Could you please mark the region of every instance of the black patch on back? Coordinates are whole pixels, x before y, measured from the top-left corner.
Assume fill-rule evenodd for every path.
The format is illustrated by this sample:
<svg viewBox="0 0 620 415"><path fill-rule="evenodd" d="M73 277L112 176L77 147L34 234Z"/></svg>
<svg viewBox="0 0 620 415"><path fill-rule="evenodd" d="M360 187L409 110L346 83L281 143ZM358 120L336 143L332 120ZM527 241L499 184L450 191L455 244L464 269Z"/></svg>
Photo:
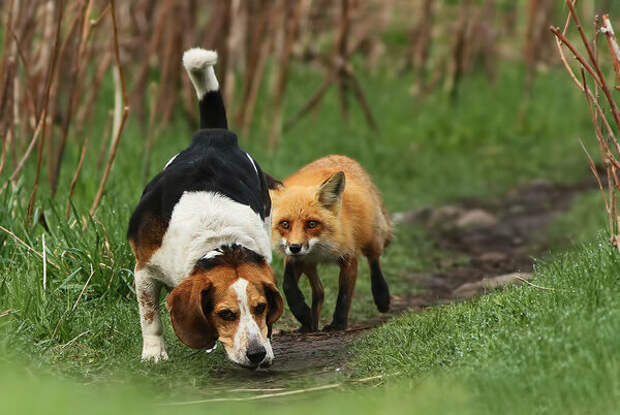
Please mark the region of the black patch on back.
<svg viewBox="0 0 620 415"><path fill-rule="evenodd" d="M218 193L240 203L248 206L264 220L270 214L271 204L265 178L257 163L255 163L258 174L248 157L246 152L239 147L237 137L234 133L223 129L205 129L197 132L188 148L177 155L173 161L147 184L140 201L130 220L128 232L128 237L138 243L137 236L144 216L148 213L160 219L167 227L174 207L185 191L206 191Z"/></svg>
<svg viewBox="0 0 620 415"><path fill-rule="evenodd" d="M193 272L200 271L206 271L219 266L228 266L235 267L247 263L252 263L260 265L265 264L266 262L264 257L257 253L240 245L234 244L230 246L226 245L216 249L222 253L211 258L201 258L195 265Z"/></svg>

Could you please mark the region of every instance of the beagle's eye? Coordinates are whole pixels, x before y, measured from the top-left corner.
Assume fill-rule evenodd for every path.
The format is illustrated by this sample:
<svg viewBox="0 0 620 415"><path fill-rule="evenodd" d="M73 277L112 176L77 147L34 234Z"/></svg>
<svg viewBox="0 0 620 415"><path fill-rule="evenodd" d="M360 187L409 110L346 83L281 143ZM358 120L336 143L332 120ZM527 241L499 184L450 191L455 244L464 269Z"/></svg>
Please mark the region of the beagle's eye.
<svg viewBox="0 0 620 415"><path fill-rule="evenodd" d="M228 309L224 309L226 310L222 310L217 313L219 317L226 321L232 321L236 320L236 313Z"/></svg>
<svg viewBox="0 0 620 415"><path fill-rule="evenodd" d="M311 220L306 223L306 228L311 229L316 228L319 224L319 222L314 220Z"/></svg>
<svg viewBox="0 0 620 415"><path fill-rule="evenodd" d="M263 314L266 308L266 304L264 303L259 303L254 309L254 314L259 315Z"/></svg>
<svg viewBox="0 0 620 415"><path fill-rule="evenodd" d="M285 220L284 220L280 222L279 225L281 228L286 230L290 228L290 224L289 221Z"/></svg>

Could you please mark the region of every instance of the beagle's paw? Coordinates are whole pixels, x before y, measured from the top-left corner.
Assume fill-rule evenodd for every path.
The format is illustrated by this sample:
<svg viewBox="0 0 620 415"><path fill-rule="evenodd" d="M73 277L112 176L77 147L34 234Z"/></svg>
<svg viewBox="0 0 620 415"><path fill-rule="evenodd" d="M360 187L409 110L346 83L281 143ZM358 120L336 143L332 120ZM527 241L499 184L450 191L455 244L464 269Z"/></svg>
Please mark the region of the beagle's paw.
<svg viewBox="0 0 620 415"><path fill-rule="evenodd" d="M167 354L164 341L162 337L154 337L152 338L144 339L143 349L141 358L143 362L149 362L158 363L159 361L168 360L168 354Z"/></svg>

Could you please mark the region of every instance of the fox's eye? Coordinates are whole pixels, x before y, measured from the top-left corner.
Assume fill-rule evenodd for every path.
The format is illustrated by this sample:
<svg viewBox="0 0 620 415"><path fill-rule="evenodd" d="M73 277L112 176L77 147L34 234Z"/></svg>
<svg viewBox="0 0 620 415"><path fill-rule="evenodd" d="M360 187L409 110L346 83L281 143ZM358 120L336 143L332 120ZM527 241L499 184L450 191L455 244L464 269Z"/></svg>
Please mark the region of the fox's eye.
<svg viewBox="0 0 620 415"><path fill-rule="evenodd" d="M284 220L279 223L279 226L284 229L288 229L290 228L290 224L289 221L285 220Z"/></svg>
<svg viewBox="0 0 620 415"><path fill-rule="evenodd" d="M222 310L217 313L220 318L227 321L232 321L236 320L236 313L228 309L224 309L226 310Z"/></svg>
<svg viewBox="0 0 620 415"><path fill-rule="evenodd" d="M319 224L319 222L317 221L311 220L307 222L306 225L307 228L310 229L316 228Z"/></svg>
<svg viewBox="0 0 620 415"><path fill-rule="evenodd" d="M254 314L259 315L263 314L266 308L266 304L264 303L259 303L254 309Z"/></svg>

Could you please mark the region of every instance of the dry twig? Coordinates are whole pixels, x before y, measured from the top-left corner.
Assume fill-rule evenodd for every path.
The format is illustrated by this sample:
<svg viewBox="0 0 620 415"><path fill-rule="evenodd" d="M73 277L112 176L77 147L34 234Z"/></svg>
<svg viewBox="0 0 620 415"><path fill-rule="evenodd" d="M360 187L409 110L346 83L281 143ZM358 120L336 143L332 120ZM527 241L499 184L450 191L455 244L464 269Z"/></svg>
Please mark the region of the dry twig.
<svg viewBox="0 0 620 415"><path fill-rule="evenodd" d="M620 114L611 94L596 54L587 39L574 8L575 1L566 0L569 10L569 16L575 24L590 61L589 64L566 37L565 33L569 22L568 18L563 31L555 27L550 28L556 39L556 44L562 63L574 82L584 93L590 113L599 147L601 156L605 164L607 179L607 195L605 192L602 181L594 163L584 144L579 140L588 160L590 168L596 180L603 197L612 243L620 252L620 218L617 213L616 191L620 189L620 181L616 174L616 169L620 167L618 159L620 155L620 147L613 130L606 118L604 112L597 101L598 94L594 94L589 90L586 80L586 72L593 78L596 87L601 89L605 96L617 127L620 128ZM607 36L608 45L617 79L620 79L620 54L609 18L606 14L602 20L601 32ZM580 82L569 65L564 55L561 44L565 45L581 65L581 73L582 81ZM607 140L604 136L599 125L599 119L605 127L607 134Z"/></svg>
<svg viewBox="0 0 620 415"><path fill-rule="evenodd" d="M38 144L37 159L37 163L35 181L28 205L26 223L29 224L31 219L38 188L41 170L43 151L45 143L47 115L50 99L50 92L54 78L57 60L60 49L61 26L64 15L64 9L63 0L60 0L59 4L60 8L57 20L53 53L50 55L49 69L47 76L47 84L42 113L40 121L42 127L41 138Z"/></svg>
<svg viewBox="0 0 620 415"><path fill-rule="evenodd" d="M0 317L4 317L18 312L18 310L10 309L8 309L0 313Z"/></svg>
<svg viewBox="0 0 620 415"><path fill-rule="evenodd" d="M43 288L44 292L46 292L47 284L47 263L46 248L45 239L45 235L43 232L42 237L42 249L43 269Z"/></svg>
<svg viewBox="0 0 620 415"><path fill-rule="evenodd" d="M532 283L529 281L521 277L518 276L514 277L527 285L528 285L534 288L545 290L555 291L555 289L553 288L540 286Z"/></svg>
<svg viewBox="0 0 620 415"><path fill-rule="evenodd" d="M289 64L291 59L292 49L297 33L302 13L309 5L309 0L301 0L294 9L293 14L288 24L288 30L286 34L282 51L279 61L277 79L275 85L274 97L272 111L273 112L268 144L271 150L276 148L280 138L282 126L282 107L286 85Z"/></svg>
<svg viewBox="0 0 620 415"><path fill-rule="evenodd" d="M163 406L183 406L219 402L240 402L253 401L273 398L300 394L305 393L313 392L341 387L343 383L338 383L336 384L331 384L315 387L304 389L300 389L289 391L245 397L241 398L216 398L210 399L167 403L161 405Z"/></svg>
<svg viewBox="0 0 620 415"><path fill-rule="evenodd" d="M92 278L94 274L94 270L92 264L89 264L90 268L90 274L80 293L73 306L71 310L72 311L74 311L78 305L82 297Z"/></svg>
<svg viewBox="0 0 620 415"><path fill-rule="evenodd" d="M83 163L88 145L88 138L86 138L82 147L81 155L70 185L68 203L67 202L66 218L67 222L70 218L71 208L71 203L74 191Z"/></svg>
<svg viewBox="0 0 620 415"><path fill-rule="evenodd" d="M347 47L347 43L349 35L350 19L350 9L351 5L348 0L341 0L339 30L338 39L334 47L327 72L323 82L316 93L308 101L292 118L285 123L283 129L286 130L290 128L305 115L311 110L317 106L332 83L336 82L338 84L341 107L345 119L348 119L348 100L346 95L349 85L353 87L355 96L362 107L368 126L374 131L378 130L377 124L373 116L363 91L360 86L358 81L349 64L350 52Z"/></svg>
<svg viewBox="0 0 620 415"><path fill-rule="evenodd" d="M569 0L565 0L568 6L573 20L583 42L591 62L595 68L600 84L600 86L607 99L617 126L620 128L620 113L612 97L597 59L586 37L577 14L576 14L573 3Z"/></svg>
<svg viewBox="0 0 620 415"><path fill-rule="evenodd" d="M302 389L258 395L248 397L232 398L216 398L201 400L165 403L161 404L161 406L183 406L219 402L238 402L253 401L294 395L325 390L338 388L343 386L346 383L335 383L326 385ZM347 382L356 383L363 383L375 380L380 380L387 377L399 375L400 372L379 375L358 379L353 379L347 380Z"/></svg>
<svg viewBox="0 0 620 415"><path fill-rule="evenodd" d="M43 255L30 246L16 235L12 232L6 228L0 225L0 230L1 230L8 234L17 242L28 249L30 251L38 256L43 260L44 259ZM60 267L49 259L46 259L47 263L48 263L57 269L60 269Z"/></svg>
<svg viewBox="0 0 620 415"><path fill-rule="evenodd" d="M73 305L72 309L70 311L66 311L59 319L51 336L51 339L54 339L61 325L68 313L72 312L75 310L81 299L94 274L94 270L92 264L89 264L90 270L90 274L80 293L77 298Z"/></svg>
<svg viewBox="0 0 620 415"><path fill-rule="evenodd" d="M61 351L72 344L80 338L89 333L91 331L89 330L86 331L81 333L72 339L68 342L62 345L60 348Z"/></svg>
<svg viewBox="0 0 620 415"><path fill-rule="evenodd" d="M620 48L618 45L615 34L608 15L606 14L602 16L602 24L600 30L606 36L609 49L615 73L616 73L616 88L620 88Z"/></svg>

